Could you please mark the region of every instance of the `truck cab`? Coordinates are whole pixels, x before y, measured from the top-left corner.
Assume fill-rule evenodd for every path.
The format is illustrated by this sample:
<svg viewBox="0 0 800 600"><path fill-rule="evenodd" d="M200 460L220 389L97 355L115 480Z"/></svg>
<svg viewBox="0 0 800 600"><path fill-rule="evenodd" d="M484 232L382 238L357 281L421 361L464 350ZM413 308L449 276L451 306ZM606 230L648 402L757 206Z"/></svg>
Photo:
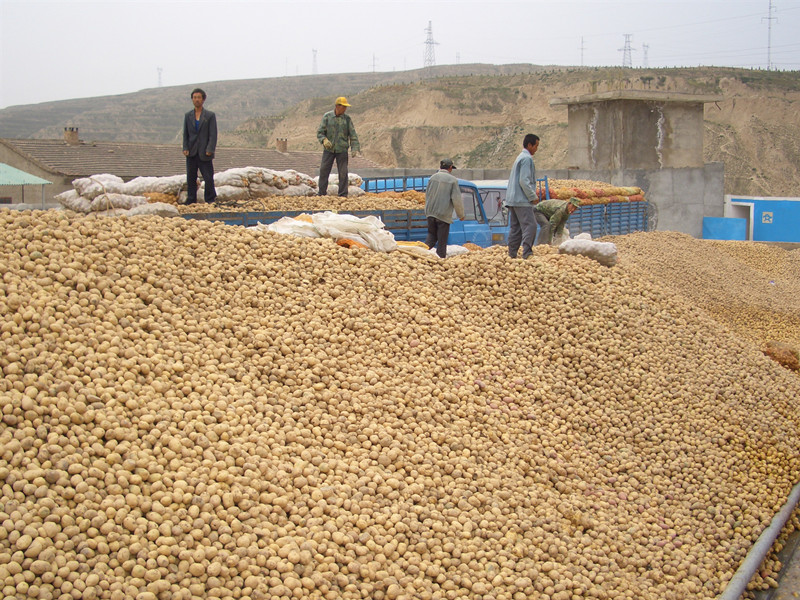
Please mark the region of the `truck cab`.
<svg viewBox="0 0 800 600"><path fill-rule="evenodd" d="M463 221L454 220L450 230L450 239L452 243L461 245L468 241L484 247L498 244L507 246L509 229L507 219L504 221L497 219L497 208L487 205L480 189L474 182L458 179L464 208L465 217ZM461 236L463 231L464 241L458 241Z"/></svg>
<svg viewBox="0 0 800 600"><path fill-rule="evenodd" d="M454 213L449 238L450 243L456 245L462 245L469 242L483 247L487 247L497 244L503 245L507 244L509 228L507 224L491 219L487 213L479 188L471 181L460 179L458 181L464 207L465 216L463 220L458 220ZM365 178L361 187L367 192L402 191L410 190L425 191L430 177L409 176L405 177ZM427 233L416 231L411 233L410 239L415 239L421 235L423 241Z"/></svg>
<svg viewBox="0 0 800 600"><path fill-rule="evenodd" d="M491 226L508 226L508 214L503 205L506 196L508 180L476 180L471 182L478 188L487 217ZM541 198L550 199L548 178L546 176L536 180L536 189Z"/></svg>

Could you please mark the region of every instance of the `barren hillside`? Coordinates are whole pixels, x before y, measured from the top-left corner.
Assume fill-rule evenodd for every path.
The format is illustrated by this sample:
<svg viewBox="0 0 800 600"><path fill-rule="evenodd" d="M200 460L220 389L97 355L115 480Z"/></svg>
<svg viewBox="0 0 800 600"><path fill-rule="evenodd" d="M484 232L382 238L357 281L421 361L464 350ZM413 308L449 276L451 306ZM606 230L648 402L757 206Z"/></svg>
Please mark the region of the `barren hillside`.
<svg viewBox="0 0 800 600"><path fill-rule="evenodd" d="M218 113L222 146L275 147L276 138L288 138L290 150L319 150L315 132L322 113L330 109L334 98L344 93L353 104L349 112L354 119L366 157L384 166L435 168L441 156L453 156L460 167L508 168L519 149L522 135L531 130L543 138L536 165L542 169L567 167L567 109L548 105L551 98L628 88L686 92L720 95L723 101L705 106L705 160L725 164L725 192L747 195L800 196L800 73L721 68L647 69L542 67L534 65L454 65L406 72L346 74L200 83L209 93L209 107ZM113 97L91 98L0 109L0 137L59 138L64 126L79 126L82 139L178 143L181 115L188 107L188 86L149 90Z"/></svg>
<svg viewBox="0 0 800 600"><path fill-rule="evenodd" d="M642 71L562 69L512 75L439 78L410 84L375 87L352 96L350 113L355 122L367 157L386 166L434 168L442 156L453 156L459 166L479 168L507 168L519 150L522 135L529 130L543 138L536 165L543 169L567 167L567 108L549 106L549 99L622 88L666 90L721 95L725 100L706 106L705 161L725 163L725 192L750 195L797 196L800 185L800 110L800 79L797 75L710 68ZM274 138L288 138L290 148L310 150L319 147L314 134L321 114L329 106L314 99L297 104L261 131L262 140L274 145ZM231 143L247 143L240 132L253 126L251 122L226 136Z"/></svg>

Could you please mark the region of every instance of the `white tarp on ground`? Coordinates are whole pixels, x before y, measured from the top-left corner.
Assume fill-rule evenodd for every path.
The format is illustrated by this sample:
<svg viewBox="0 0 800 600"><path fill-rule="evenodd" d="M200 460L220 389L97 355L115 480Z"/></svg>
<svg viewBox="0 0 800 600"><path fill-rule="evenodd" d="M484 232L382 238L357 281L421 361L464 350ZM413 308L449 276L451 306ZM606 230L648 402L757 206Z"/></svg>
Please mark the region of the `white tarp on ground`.
<svg viewBox="0 0 800 600"><path fill-rule="evenodd" d="M323 237L337 240L350 240L376 251L385 252L390 252L396 249L397 245L391 232L387 231L382 221L375 216L359 217L347 214L340 214L327 211L311 214L311 221L286 217L268 225L259 224L255 228L271 231L278 233L296 235L306 237Z"/></svg>

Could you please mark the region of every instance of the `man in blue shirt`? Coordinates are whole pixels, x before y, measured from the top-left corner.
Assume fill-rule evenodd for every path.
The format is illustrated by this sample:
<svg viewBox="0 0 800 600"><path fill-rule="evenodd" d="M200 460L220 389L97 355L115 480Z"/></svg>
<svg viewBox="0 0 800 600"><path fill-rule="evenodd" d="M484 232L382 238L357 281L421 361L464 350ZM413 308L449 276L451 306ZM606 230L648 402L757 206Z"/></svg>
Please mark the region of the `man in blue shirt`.
<svg viewBox="0 0 800 600"><path fill-rule="evenodd" d="M539 200L536 190L535 168L533 157L539 147L539 137L534 134L526 134L523 140L523 150L516 159L511 171L504 205L509 209L509 222L510 228L508 240L508 253L511 258L516 258L521 244L522 248L522 258L526 260L532 253L532 248L536 231L536 222L533 207Z"/></svg>

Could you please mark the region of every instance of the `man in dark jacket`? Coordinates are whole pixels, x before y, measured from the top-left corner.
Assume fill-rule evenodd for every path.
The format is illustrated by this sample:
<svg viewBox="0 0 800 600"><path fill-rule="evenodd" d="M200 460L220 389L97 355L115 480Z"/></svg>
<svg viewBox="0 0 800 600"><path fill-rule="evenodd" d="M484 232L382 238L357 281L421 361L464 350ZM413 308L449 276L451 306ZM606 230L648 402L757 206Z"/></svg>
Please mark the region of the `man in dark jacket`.
<svg viewBox="0 0 800 600"><path fill-rule="evenodd" d="M183 129L183 153L186 158L188 193L186 204L191 204L197 202L197 174L199 169L204 181L204 198L206 203L215 202L216 196L213 162L217 140L217 128L216 117L214 112L202 108L206 98L206 94L202 89L196 88L191 92L191 97L194 108L185 114Z"/></svg>

